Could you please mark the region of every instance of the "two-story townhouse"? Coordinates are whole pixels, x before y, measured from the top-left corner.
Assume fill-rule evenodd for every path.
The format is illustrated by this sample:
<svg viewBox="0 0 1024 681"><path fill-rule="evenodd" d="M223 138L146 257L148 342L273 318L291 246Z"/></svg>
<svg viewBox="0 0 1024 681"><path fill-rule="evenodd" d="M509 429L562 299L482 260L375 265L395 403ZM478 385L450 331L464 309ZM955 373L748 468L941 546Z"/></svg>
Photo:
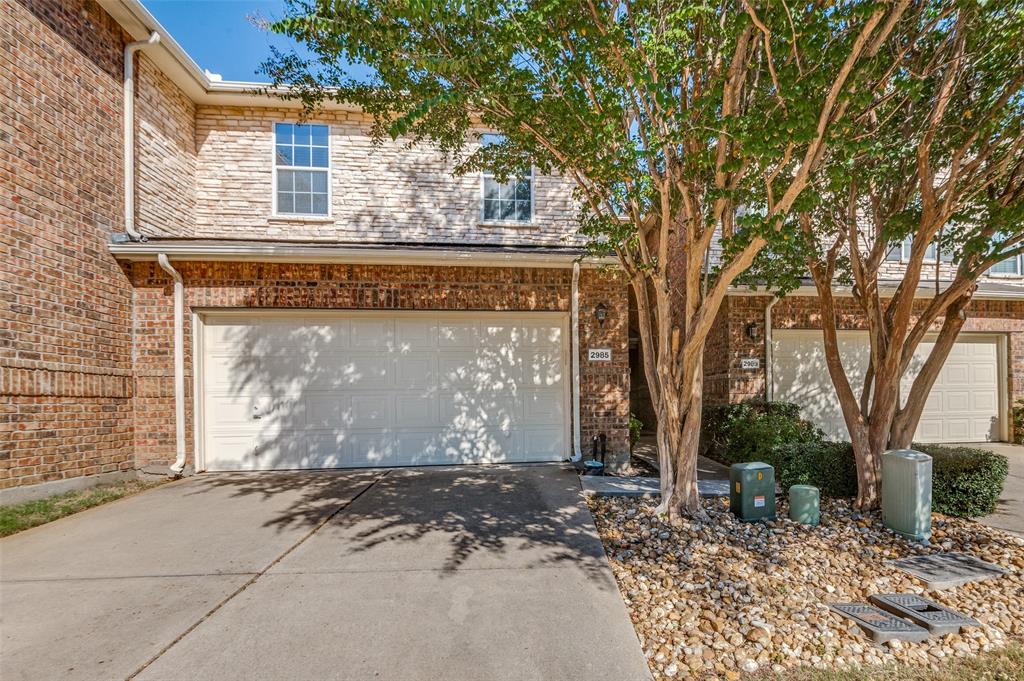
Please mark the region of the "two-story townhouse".
<svg viewBox="0 0 1024 681"><path fill-rule="evenodd" d="M582 256L570 186L562 178L531 173L505 184L488 175L453 177L453 161L428 149L372 144L369 117L354 109L331 106L309 120L279 98L254 94L251 84L212 82L136 0L3 0L4 119L4 219L0 367L4 464L0 486L38 494L150 465L194 466L201 470L250 470L488 462L562 461L603 433L610 459L628 455L628 291L620 274Z"/></svg>
<svg viewBox="0 0 1024 681"><path fill-rule="evenodd" d="M371 143L369 118L358 110L332 105L307 121L296 107L243 83L211 82L137 0L0 0L0 52L5 116L0 121L0 220L0 494L6 499L36 496L152 466L211 470L253 470L491 462L557 461L589 452L595 436L605 435L610 460L627 457L631 375L642 377L635 348L630 349L628 285L613 265L584 258L570 186L564 178L530 173L505 184L487 175L453 177L451 160L427 148ZM738 291L728 299L710 340L706 360L708 401L786 398L814 407L808 414L827 425L830 388L816 348L816 301L806 288L773 305L769 297ZM1006 439L1011 400L1024 396L1024 301L1018 262L1017 277L984 282L962 341L946 368L922 429L926 439ZM966 413L968 424L932 433L933 417L951 423ZM853 310L843 320L854 349L858 321Z"/></svg>

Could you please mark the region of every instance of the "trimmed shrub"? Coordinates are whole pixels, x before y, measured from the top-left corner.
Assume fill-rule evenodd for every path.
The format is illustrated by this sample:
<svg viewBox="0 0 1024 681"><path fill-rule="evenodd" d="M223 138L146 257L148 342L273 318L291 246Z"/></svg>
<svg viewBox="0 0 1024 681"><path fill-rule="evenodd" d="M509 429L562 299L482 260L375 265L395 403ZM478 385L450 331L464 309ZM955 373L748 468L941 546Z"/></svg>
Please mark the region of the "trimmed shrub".
<svg viewBox="0 0 1024 681"><path fill-rule="evenodd" d="M739 462L762 461L767 463L773 449L782 445L819 442L824 441L824 434L808 422L800 418L798 405L780 402L759 402L709 406L703 411L701 450L705 455L728 465Z"/></svg>
<svg viewBox="0 0 1024 681"><path fill-rule="evenodd" d="M817 486L824 497L854 497L857 492L856 463L850 443L828 441L820 430L799 417L799 405L784 403L746 403L731 405L716 405L705 408L700 449L704 455L725 464L759 461L772 465L779 485L785 490L796 483ZM914 444L913 448L933 457L933 510L950 516L975 517L986 515L994 511L1008 473L1008 463L1005 457L982 449L934 445Z"/></svg>
<svg viewBox="0 0 1024 681"><path fill-rule="evenodd" d="M975 517L987 515L994 511L1008 473L1008 461L1004 456L985 450L966 447L950 447L935 445L914 444L913 448L933 457L933 510L947 515L961 517Z"/></svg>
<svg viewBox="0 0 1024 681"><path fill-rule="evenodd" d="M813 485L819 489L823 497L854 497L857 492L857 479L856 466L852 446L845 442L823 441L784 444L774 448L768 461L775 469L777 480L784 491L794 484Z"/></svg>

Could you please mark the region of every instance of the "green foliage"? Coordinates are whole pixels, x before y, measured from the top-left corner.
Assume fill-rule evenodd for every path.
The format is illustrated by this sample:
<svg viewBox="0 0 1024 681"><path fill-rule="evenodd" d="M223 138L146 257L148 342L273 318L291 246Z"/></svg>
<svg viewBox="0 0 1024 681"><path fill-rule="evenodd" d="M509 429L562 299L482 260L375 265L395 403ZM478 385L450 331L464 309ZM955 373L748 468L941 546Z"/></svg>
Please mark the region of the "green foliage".
<svg viewBox="0 0 1024 681"><path fill-rule="evenodd" d="M710 405L704 408L702 424L702 450L709 456L727 464L754 461L767 461L775 447L786 444L822 441L825 435L809 423L800 418L798 405L781 402L749 402L740 404Z"/></svg>
<svg viewBox="0 0 1024 681"><path fill-rule="evenodd" d="M994 511L1008 473L1008 461L1004 456L985 450L973 448L915 444L913 448L933 457L933 511L959 517L977 517L987 515Z"/></svg>
<svg viewBox="0 0 1024 681"><path fill-rule="evenodd" d="M1024 444L1024 399L1020 399L1015 404L1012 411L1012 425L1015 444Z"/></svg>
<svg viewBox="0 0 1024 681"><path fill-rule="evenodd" d="M819 138L823 119L836 142L855 133L835 126L843 111L828 97L872 12L895 8L868 0L840 0L824 4L748 3L738 0L714 3L701 0L578 3L567 0L448 2L425 0L287 0L285 16L269 27L308 47L310 59L275 52L262 70L312 111L326 100L357 104L375 117L375 137L425 142L458 159L457 172L513 172L527 160L542 173L557 171L576 182L583 213L580 230L595 251L629 250L639 255L640 227L653 215L674 221L683 212L699 234L726 220L725 253L734 254L757 237L787 242L775 232L782 223L768 207L788 189L810 143ZM893 56L880 50L856 60L847 80L852 98L886 72ZM503 134L506 143L490 148L476 145L480 131ZM350 64L369 66L374 75L369 82L349 76ZM747 207L733 231L732 216L740 205ZM643 268L657 265L645 254Z"/></svg>
<svg viewBox="0 0 1024 681"><path fill-rule="evenodd" d="M643 423L635 414L631 413L629 420L629 439L631 448L639 441L643 427Z"/></svg>
<svg viewBox="0 0 1024 681"><path fill-rule="evenodd" d="M725 464L759 461L773 465L777 481L784 490L795 484L807 484L817 486L825 497L846 497L856 494L857 480L852 449L848 443L829 443L821 431L799 417L799 405L778 402L709 406L705 411L702 439L706 455Z"/></svg>
<svg viewBox="0 0 1024 681"><path fill-rule="evenodd" d="M702 435L702 447L705 455L725 464L758 461L773 465L778 483L784 490L795 483L817 486L824 497L851 497L856 495L858 482L853 451L849 442L828 442L822 432L800 418L798 405L783 403L746 404L710 406L705 411ZM1005 457L982 449L915 444L913 448L933 457L933 511L957 517L976 517L989 514L994 510L1008 472L1008 463Z"/></svg>

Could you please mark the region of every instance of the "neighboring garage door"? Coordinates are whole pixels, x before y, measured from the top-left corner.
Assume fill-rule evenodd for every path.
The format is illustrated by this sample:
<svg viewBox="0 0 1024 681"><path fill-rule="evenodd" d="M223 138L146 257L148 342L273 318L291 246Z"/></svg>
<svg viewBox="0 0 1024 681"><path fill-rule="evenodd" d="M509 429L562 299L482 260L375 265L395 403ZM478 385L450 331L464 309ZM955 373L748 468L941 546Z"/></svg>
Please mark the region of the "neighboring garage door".
<svg viewBox="0 0 1024 681"><path fill-rule="evenodd" d="M963 335L955 344L929 396L915 438L918 442L981 442L1000 439L999 341L997 336ZM773 399L800 404L803 415L833 437L848 439L848 434L825 360L821 331L778 331L773 331ZM840 353L854 388L859 396L869 357L867 332L839 332ZM907 393L914 377L934 345L927 340L920 344L915 360L903 381L903 395Z"/></svg>
<svg viewBox="0 0 1024 681"><path fill-rule="evenodd" d="M246 314L207 314L203 319L202 347L204 458L206 470L264 470L512 462L559 461L568 454L567 316L561 313L411 312L370 312L279 314L253 311Z"/></svg>

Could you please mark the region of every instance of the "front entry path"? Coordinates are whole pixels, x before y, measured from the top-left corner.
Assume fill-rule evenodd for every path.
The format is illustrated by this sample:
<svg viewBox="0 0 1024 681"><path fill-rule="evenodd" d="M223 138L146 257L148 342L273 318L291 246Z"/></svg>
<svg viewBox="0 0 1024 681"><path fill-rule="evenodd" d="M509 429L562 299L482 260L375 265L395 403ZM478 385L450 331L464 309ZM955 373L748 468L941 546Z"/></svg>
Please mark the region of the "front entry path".
<svg viewBox="0 0 1024 681"><path fill-rule="evenodd" d="M231 680L416 679L650 679L647 667L574 473L555 465L400 469L396 470L202 475L82 513L0 541L0 675L5 681L47 679Z"/></svg>

